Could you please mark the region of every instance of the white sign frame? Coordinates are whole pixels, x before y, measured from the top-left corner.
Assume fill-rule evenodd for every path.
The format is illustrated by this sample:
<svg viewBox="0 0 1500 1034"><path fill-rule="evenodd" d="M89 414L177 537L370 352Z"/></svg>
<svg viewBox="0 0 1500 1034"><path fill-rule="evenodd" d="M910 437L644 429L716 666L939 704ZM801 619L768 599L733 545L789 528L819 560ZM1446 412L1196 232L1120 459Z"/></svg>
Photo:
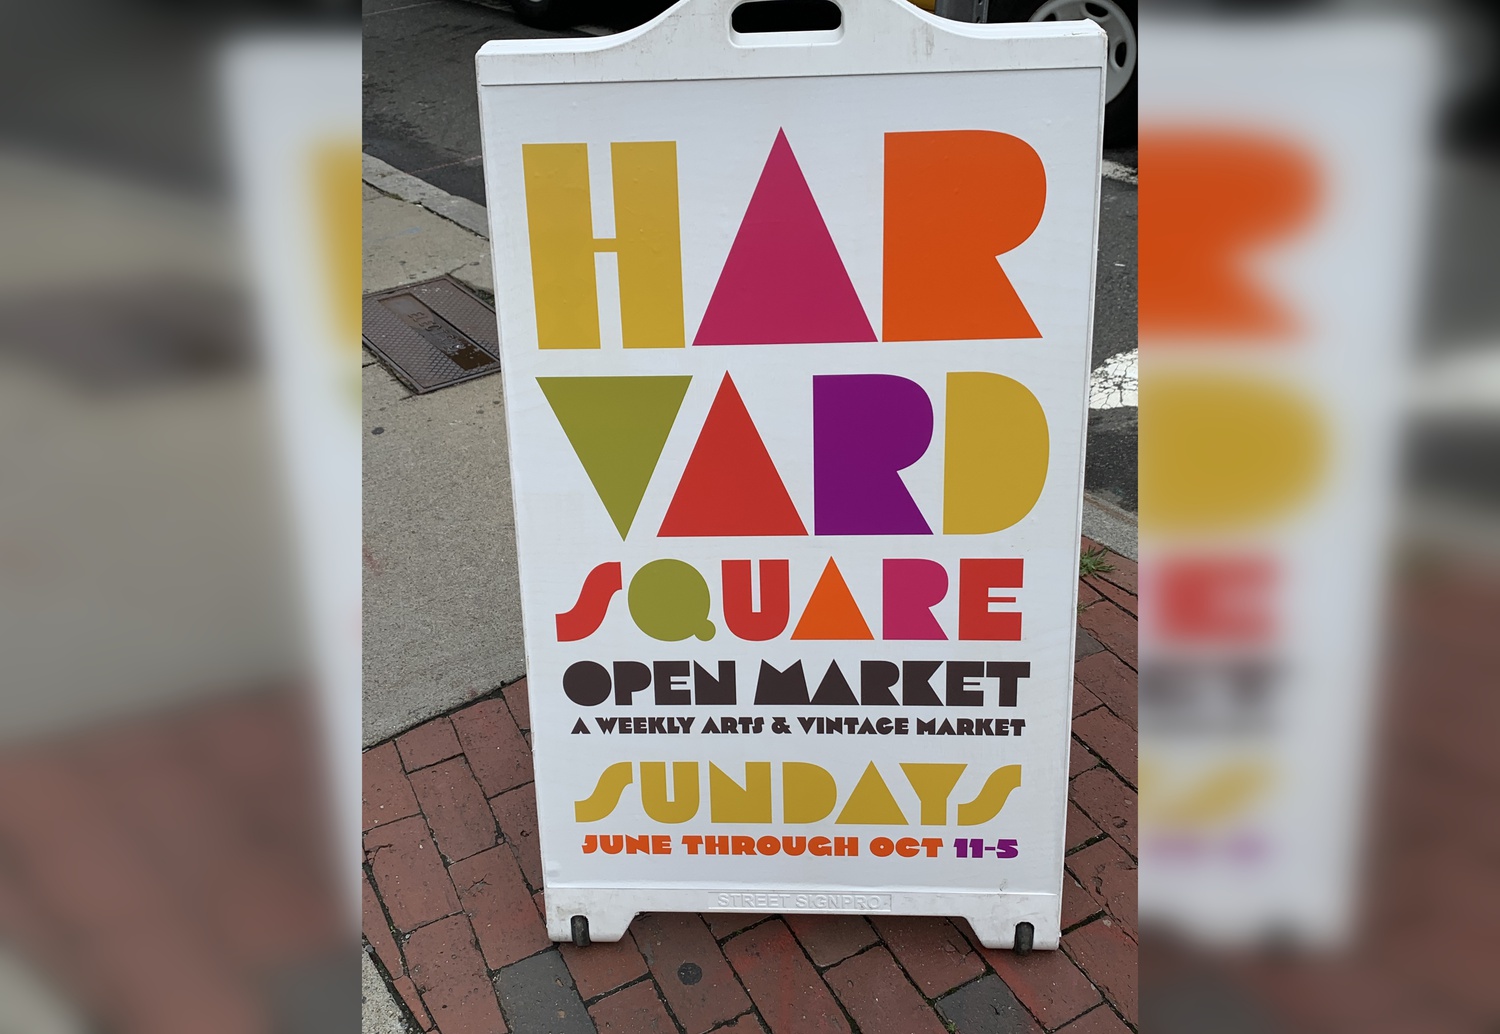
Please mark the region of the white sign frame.
<svg viewBox="0 0 1500 1034"><path fill-rule="evenodd" d="M1326 459L1306 488L1267 515L1214 526L1142 529L1141 565L1146 577L1139 654L1146 698L1140 737L1142 768L1154 774L1142 811L1140 914L1215 948L1243 948L1275 940L1331 950L1355 934L1380 682L1381 638L1398 470L1401 392L1416 334L1430 143L1440 59L1429 25L1402 17L1351 19L1340 15L1266 21L1229 32L1217 21L1171 17L1152 22L1153 64L1143 83L1141 113L1148 135L1196 133L1270 142L1305 161L1317 187L1306 217L1258 244L1253 280L1297 321L1295 331L1237 335L1208 330L1149 339L1144 383L1195 377L1200 385L1230 382L1286 392L1315 416ZM1174 563L1206 558L1258 562L1275 573L1265 592L1246 596L1245 612L1268 617L1264 635L1224 642L1171 634L1161 616L1170 593L1162 576ZM1194 672L1195 700L1222 707L1223 697L1201 689L1233 664L1262 666L1275 674L1243 729L1219 720L1184 726L1149 691L1168 670ZM1206 815L1185 817L1175 805L1235 769L1257 773L1256 789ZM1379 119L1350 117L1364 110L1381 112Z"/></svg>
<svg viewBox="0 0 1500 1034"><path fill-rule="evenodd" d="M974 25L940 20L901 0L845 0L841 28L830 32L742 35L729 24L737 0L686 0L640 28L605 38L493 41L478 51L477 68L524 615L547 928L554 941L575 938L578 916L593 941L617 941L635 914L646 911L797 911L964 916L987 947L1059 945L1083 468L1098 222L1106 35L1092 22ZM784 132L874 328L881 324L881 242L859 234L881 224L881 146L886 132L1010 130L1038 153L1046 176L1046 205L1034 232L1000 262L1039 328L1036 339L797 344L777 349L692 343L777 129ZM994 858L956 860L951 828L938 857L872 856L883 833L895 845L902 830L822 821L789 832L857 836L858 858L688 857L686 836L767 832L745 824L709 827L710 762L748 790L752 757L776 760L777 802L787 790L785 761L834 763L840 750L802 733L796 719L826 712L753 703L757 658L782 665L805 658L809 692L834 659L855 686L863 654L891 663L936 658L1028 661L1032 674L1020 682L1026 740L901 738L914 763L970 760L942 814L976 796L997 761L1016 754L1023 781L995 822L972 827ZM611 143L675 140L681 215L685 348L622 348L616 254L597 257L600 347L540 348L522 145L586 142L594 238L612 237ZM923 385L935 413L930 447L900 474L933 528L933 535L822 535L813 526L810 392L768 412L780 386L817 373L889 373ZM993 371L1028 386L1047 418L1047 481L1030 513L997 534L944 535L935 499L943 498L944 377L951 371ZM539 376L693 376L628 535L617 535L536 380ZM809 533L803 538L654 536L725 374L731 373ZM788 626L771 642L733 642L719 602L720 559L789 557L793 623L828 557L834 556L873 633L872 642L788 643ZM659 643L638 630L621 589L591 638L559 644L556 621L578 601L585 576L608 554L627 588L653 559L676 558L695 566L710 587L714 640ZM578 658L701 661L737 661L739 698L733 707L653 706L647 691L585 707L564 693L564 675ZM961 642L954 632L961 559L1024 557L1024 634L1017 644ZM948 572L949 592L930 612L947 631L947 643L881 641L882 562L864 562L880 553L937 560ZM672 854L638 859L584 854L579 804L606 782L601 769L626 762L630 778L601 833L668 835ZM703 761L700 811L681 827L643 820L644 761ZM641 739L604 735L596 718L700 716L698 721L762 714L767 731L718 740L652 735L639 759L630 752ZM832 715L942 720L944 707L905 706L882 711L851 705ZM880 772L903 814L915 818L921 803L893 763ZM985 718L1006 700L1000 677L985 677ZM1020 868L1003 867L1009 829L1023 829ZM862 758L838 772L838 804L845 808ZM837 737L842 745L880 746L882 738ZM791 722L791 735L768 732L776 715ZM819 127L837 109L849 124ZM912 840L931 833L910 822Z"/></svg>

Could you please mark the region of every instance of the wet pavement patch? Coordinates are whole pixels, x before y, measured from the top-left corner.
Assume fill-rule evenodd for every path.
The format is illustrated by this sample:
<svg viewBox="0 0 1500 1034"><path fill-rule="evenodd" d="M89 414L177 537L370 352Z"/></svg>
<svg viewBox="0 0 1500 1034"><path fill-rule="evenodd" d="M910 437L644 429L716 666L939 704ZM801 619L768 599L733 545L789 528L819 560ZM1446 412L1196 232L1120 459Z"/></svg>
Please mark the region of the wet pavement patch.
<svg viewBox="0 0 1500 1034"><path fill-rule="evenodd" d="M1013 993L997 975L989 974L952 992L936 1002L938 1011L951 1030L964 1034L1041 1034L1042 1029L1020 1004Z"/></svg>
<svg viewBox="0 0 1500 1034"><path fill-rule="evenodd" d="M561 955L555 950L549 950L498 970L493 979L510 1030L519 1034L594 1034L595 1024L590 1020Z"/></svg>

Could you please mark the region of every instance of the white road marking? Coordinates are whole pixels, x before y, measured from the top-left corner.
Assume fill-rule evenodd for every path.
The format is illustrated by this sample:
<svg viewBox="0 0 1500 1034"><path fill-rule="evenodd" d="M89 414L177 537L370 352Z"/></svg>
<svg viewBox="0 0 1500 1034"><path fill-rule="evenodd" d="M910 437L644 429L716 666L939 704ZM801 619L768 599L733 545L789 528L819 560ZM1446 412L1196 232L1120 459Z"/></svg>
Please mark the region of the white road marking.
<svg viewBox="0 0 1500 1034"><path fill-rule="evenodd" d="M1104 159L1102 163L1102 174L1103 178L1136 185L1138 175L1137 170L1116 161Z"/></svg>
<svg viewBox="0 0 1500 1034"><path fill-rule="evenodd" d="M1415 366L1408 381L1408 406L1415 415L1446 417L1493 417L1500 412L1500 341L1479 343L1440 358L1428 360Z"/></svg>
<svg viewBox="0 0 1500 1034"><path fill-rule="evenodd" d="M1105 409L1138 405L1138 349L1133 349L1109 357L1091 373L1090 382L1089 409Z"/></svg>
<svg viewBox="0 0 1500 1034"><path fill-rule="evenodd" d="M361 14L363 18L398 12L423 6L430 6L438 0L421 0L421 2L413 3L402 6L369 12Z"/></svg>

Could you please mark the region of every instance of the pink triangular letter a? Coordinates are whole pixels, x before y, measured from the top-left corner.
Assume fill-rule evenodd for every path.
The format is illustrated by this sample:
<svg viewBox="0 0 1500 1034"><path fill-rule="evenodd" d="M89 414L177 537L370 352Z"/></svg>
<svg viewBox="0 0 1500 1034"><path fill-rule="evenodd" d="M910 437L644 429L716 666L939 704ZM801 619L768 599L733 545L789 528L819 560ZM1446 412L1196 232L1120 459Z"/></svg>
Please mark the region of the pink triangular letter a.
<svg viewBox="0 0 1500 1034"><path fill-rule="evenodd" d="M697 332L694 345L773 344L876 341L875 335L783 131L779 131Z"/></svg>

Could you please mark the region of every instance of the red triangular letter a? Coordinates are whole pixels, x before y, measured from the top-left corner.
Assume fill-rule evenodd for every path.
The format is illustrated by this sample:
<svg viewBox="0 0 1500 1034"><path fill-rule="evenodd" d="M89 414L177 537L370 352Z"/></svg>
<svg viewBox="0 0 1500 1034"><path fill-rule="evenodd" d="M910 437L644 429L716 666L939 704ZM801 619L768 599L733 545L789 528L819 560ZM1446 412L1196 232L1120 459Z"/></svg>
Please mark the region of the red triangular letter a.
<svg viewBox="0 0 1500 1034"><path fill-rule="evenodd" d="M663 537L782 535L806 535L805 528L731 378L726 373L698 438L658 534Z"/></svg>
<svg viewBox="0 0 1500 1034"><path fill-rule="evenodd" d="M811 192L783 132L778 133L695 338L694 345L777 344L876 341L875 335Z"/></svg>

